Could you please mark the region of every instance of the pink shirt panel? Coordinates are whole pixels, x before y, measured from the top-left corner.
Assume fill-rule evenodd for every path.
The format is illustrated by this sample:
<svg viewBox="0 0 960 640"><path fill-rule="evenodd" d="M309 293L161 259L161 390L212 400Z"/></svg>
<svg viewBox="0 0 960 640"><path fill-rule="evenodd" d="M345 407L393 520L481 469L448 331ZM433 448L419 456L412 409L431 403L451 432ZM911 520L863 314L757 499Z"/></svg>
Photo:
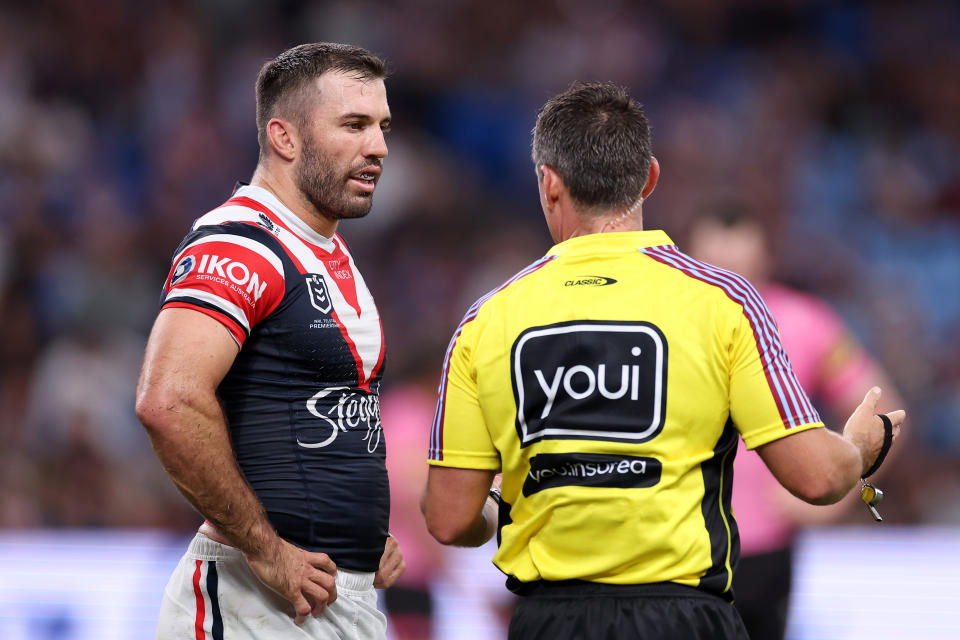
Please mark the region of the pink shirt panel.
<svg viewBox="0 0 960 640"><path fill-rule="evenodd" d="M823 374L825 362L846 338L847 331L841 319L827 304L811 296L780 285L770 284L761 289L761 294L778 324L783 345L798 380L808 394L831 404L843 394L850 385L864 385L862 379L870 367L870 358L857 346L842 363L840 370L829 380L825 380ZM780 549L790 545L797 526L782 515L779 506L784 500L795 499L776 480L756 452L747 450L741 439L735 463L732 504L740 533L742 555L750 555Z"/></svg>

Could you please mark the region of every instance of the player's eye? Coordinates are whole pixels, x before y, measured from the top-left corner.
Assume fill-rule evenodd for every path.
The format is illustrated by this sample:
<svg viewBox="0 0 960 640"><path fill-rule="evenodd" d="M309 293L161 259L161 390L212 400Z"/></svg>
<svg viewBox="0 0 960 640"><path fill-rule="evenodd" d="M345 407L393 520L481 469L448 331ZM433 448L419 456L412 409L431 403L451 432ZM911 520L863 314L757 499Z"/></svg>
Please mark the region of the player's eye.
<svg viewBox="0 0 960 640"><path fill-rule="evenodd" d="M356 121L346 123L347 128L358 131L363 129L363 123Z"/></svg>

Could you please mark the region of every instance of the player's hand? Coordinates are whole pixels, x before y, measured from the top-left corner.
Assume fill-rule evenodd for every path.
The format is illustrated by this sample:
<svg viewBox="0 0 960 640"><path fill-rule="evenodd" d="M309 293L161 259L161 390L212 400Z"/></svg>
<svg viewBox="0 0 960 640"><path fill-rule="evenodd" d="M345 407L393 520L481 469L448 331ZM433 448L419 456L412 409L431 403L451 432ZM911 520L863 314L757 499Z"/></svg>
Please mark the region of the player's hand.
<svg viewBox="0 0 960 640"><path fill-rule="evenodd" d="M378 589L386 589L393 585L402 574L406 567L404 559L399 545L396 539L390 534L386 540L384 552L381 558L379 568L375 575L374 583L374 587Z"/></svg>
<svg viewBox="0 0 960 640"><path fill-rule="evenodd" d="M863 401L855 410L848 420L844 428L843 436L859 448L862 458L862 464L861 475L869 469L880 454L884 440L884 427L882 421L876 414L876 408L881 396L881 391L879 387L873 387L866 394ZM886 414L892 423L894 441L898 435L905 417L905 410L896 410Z"/></svg>
<svg viewBox="0 0 960 640"><path fill-rule="evenodd" d="M327 606L335 601L337 596L335 583L336 565L327 554L309 552L278 538L278 543L259 556L244 554L252 571L261 582L292 604L295 611L294 619L296 624L301 624L311 612L315 618L319 616Z"/></svg>

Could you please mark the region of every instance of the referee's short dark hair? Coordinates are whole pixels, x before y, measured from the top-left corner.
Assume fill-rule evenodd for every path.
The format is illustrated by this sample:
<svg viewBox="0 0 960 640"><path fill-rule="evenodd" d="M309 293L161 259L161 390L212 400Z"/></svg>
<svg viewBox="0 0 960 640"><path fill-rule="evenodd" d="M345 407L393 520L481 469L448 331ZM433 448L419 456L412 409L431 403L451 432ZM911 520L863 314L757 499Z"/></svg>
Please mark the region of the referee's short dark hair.
<svg viewBox="0 0 960 640"><path fill-rule="evenodd" d="M339 43L319 42L299 45L285 51L263 65L256 80L256 120L261 154L266 147L266 125L272 117L283 116L302 126L304 117L303 100L308 94L304 91L310 83L329 70L356 74L356 78L361 80L385 78L388 74L385 62L364 48Z"/></svg>
<svg viewBox="0 0 960 640"><path fill-rule="evenodd" d="M575 202L586 210L630 207L639 199L647 179L652 157L649 124L640 104L633 100L624 88L610 83L578 83L548 101L540 110L533 134L532 156L537 170L546 165L558 173Z"/></svg>

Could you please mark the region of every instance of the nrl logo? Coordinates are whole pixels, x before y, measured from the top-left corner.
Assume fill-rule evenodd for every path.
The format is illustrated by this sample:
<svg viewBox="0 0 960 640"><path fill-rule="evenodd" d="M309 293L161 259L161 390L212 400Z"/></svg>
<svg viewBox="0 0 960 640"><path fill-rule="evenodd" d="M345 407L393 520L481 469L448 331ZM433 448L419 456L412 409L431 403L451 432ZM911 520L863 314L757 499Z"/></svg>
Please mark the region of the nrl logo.
<svg viewBox="0 0 960 640"><path fill-rule="evenodd" d="M332 308L332 302L323 276L319 274L307 274L306 279L310 301L313 307L322 313L329 313Z"/></svg>

